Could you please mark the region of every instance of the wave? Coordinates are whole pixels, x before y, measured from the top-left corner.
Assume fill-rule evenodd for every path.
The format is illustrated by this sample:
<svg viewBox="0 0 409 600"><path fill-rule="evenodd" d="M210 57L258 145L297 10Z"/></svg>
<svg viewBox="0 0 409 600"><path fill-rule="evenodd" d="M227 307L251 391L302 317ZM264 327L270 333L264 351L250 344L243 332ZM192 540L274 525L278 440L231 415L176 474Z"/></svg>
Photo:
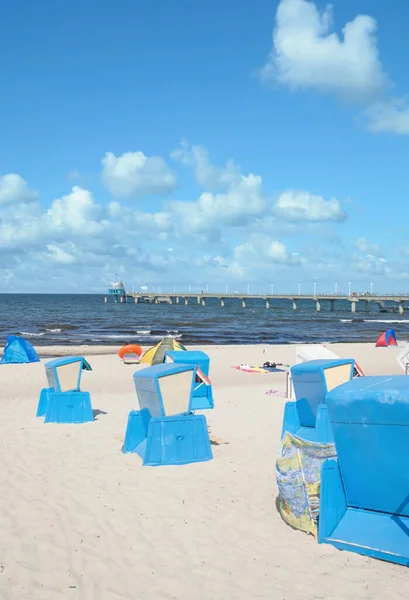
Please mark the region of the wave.
<svg viewBox="0 0 409 600"><path fill-rule="evenodd" d="M33 333L35 332L26 332L20 331L22 332L18 332L18 335L25 337L41 337L45 335L45 332Z"/></svg>
<svg viewBox="0 0 409 600"><path fill-rule="evenodd" d="M56 333L61 333L63 330L60 328L46 328L45 332Z"/></svg>
<svg viewBox="0 0 409 600"><path fill-rule="evenodd" d="M77 329L79 328L75 325L63 323L44 323L43 327L45 331L71 331Z"/></svg>
<svg viewBox="0 0 409 600"><path fill-rule="evenodd" d="M369 323L367 322L374 323L387 323L385 324L392 323L409 323L409 319L365 319L364 322Z"/></svg>

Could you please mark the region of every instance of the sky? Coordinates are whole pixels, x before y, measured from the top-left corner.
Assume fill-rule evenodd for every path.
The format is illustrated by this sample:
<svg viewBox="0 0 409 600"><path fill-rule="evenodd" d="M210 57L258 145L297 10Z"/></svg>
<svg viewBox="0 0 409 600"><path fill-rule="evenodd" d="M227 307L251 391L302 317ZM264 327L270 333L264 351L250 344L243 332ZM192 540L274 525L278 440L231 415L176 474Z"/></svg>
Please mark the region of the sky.
<svg viewBox="0 0 409 600"><path fill-rule="evenodd" d="M0 21L0 292L104 293L118 273L128 290L144 287L173 291L220 290L285 293L318 293L371 290L380 293L409 293L409 2L405 0L335 0L332 6L323 1L289 0L151 0L143 2L95 0L5 0Z"/></svg>

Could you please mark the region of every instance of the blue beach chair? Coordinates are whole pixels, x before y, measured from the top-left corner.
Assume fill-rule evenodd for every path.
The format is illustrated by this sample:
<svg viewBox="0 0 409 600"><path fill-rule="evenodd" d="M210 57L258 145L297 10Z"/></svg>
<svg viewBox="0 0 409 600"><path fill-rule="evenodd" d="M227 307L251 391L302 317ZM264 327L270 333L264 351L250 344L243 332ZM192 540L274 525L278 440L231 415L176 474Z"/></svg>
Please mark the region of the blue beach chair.
<svg viewBox="0 0 409 600"><path fill-rule="evenodd" d="M328 394L326 400L337 453L337 460L329 460L323 464L321 475L321 491L319 525L319 542L331 544L337 548L409 566L409 381L407 376L391 376L387 377L366 377L355 379L335 389Z"/></svg>
<svg viewBox="0 0 409 600"><path fill-rule="evenodd" d="M88 392L81 391L80 387L82 372L84 370L92 370L91 367L84 357L72 356L58 358L45 363L45 368L49 386L41 391L36 417L44 417L44 423L54 422L59 423L82 423L94 420L90 397Z"/></svg>
<svg viewBox="0 0 409 600"><path fill-rule="evenodd" d="M309 441L326 443L333 442L333 437L328 418L325 398L327 393L336 387L352 379L354 370L354 359L319 359L301 363L291 367L292 380L297 401L287 402L285 406L282 433L283 438L285 431Z"/></svg>

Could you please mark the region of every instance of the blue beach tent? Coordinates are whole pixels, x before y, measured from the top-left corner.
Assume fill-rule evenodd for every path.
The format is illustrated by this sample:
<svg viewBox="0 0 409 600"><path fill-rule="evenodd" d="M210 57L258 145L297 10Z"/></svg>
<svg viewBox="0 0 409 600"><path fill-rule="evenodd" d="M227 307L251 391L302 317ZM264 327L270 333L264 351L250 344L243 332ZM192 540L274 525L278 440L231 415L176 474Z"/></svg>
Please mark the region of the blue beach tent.
<svg viewBox="0 0 409 600"><path fill-rule="evenodd" d="M33 346L28 341L21 337L12 335L8 335L0 364L21 364L35 362L39 362L40 360Z"/></svg>

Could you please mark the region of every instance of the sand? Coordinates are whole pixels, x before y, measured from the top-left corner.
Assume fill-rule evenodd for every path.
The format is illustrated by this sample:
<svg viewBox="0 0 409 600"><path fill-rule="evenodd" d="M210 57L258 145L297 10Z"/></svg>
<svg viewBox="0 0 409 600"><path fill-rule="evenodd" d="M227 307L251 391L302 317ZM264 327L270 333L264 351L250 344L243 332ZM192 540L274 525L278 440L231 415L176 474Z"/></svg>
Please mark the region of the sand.
<svg viewBox="0 0 409 600"><path fill-rule="evenodd" d="M244 373L229 367L243 362L261 364L267 360L292 364L295 354L294 346L262 346L208 347L216 407L206 415L213 434L230 442L213 446L213 461L180 467L144 468L138 455L121 453L128 412L137 406L132 377L135 367L122 364L115 354L91 355L91 348L85 351L94 371L83 373L83 388L91 392L93 408L101 411L93 423L78 425L47 425L35 417L39 391L46 384L43 363L1 366L0 429L1 459L0 482L0 599L61 600L118 600L122 599L233 600L361 600L406 598L409 587L409 569L340 551L328 545L319 545L312 537L286 526L276 509L277 488L273 469L279 443L285 398L266 394L269 389L285 390L285 372L265 375ZM342 357L355 357L367 374L403 374L396 362L397 348L378 349L366 344L329 346Z"/></svg>

